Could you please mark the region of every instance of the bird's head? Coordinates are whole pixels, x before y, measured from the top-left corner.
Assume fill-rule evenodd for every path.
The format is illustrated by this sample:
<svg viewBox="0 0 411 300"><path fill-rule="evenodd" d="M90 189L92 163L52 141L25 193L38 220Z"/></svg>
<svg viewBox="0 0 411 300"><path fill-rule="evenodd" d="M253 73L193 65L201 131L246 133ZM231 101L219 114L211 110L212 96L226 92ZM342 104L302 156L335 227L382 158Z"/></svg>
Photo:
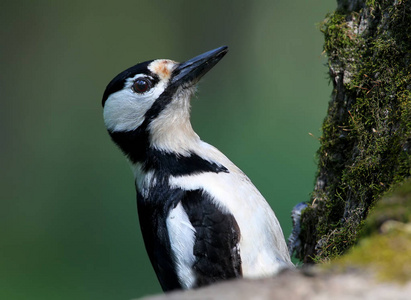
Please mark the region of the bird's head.
<svg viewBox="0 0 411 300"><path fill-rule="evenodd" d="M185 62L181 63L165 59L160 59L148 61L138 64L118 74L108 85L104 93L102 102L104 110L104 118L105 124L112 138L128 156L132 156L130 147L140 147L143 152L143 148L152 147L158 150L184 153L191 142L199 137L193 132L189 119L190 111L190 99L195 90L195 86L202 76L210 70L227 52L227 47L223 46L200 55ZM131 157L133 161L140 159Z"/></svg>

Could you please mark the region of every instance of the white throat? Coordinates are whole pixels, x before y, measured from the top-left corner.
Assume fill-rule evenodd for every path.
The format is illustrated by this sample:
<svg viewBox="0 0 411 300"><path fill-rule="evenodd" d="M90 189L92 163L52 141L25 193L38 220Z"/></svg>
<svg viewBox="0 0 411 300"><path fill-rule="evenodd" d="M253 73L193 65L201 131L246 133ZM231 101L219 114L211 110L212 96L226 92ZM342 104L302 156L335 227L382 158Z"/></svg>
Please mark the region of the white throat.
<svg viewBox="0 0 411 300"><path fill-rule="evenodd" d="M150 134L150 142L152 146L159 150L163 150L169 152L174 152L184 156L189 155L190 151L195 149L201 140L192 128L190 120L190 99L195 89L193 86L192 88L179 89L176 93L173 100L169 103L151 123L149 126Z"/></svg>

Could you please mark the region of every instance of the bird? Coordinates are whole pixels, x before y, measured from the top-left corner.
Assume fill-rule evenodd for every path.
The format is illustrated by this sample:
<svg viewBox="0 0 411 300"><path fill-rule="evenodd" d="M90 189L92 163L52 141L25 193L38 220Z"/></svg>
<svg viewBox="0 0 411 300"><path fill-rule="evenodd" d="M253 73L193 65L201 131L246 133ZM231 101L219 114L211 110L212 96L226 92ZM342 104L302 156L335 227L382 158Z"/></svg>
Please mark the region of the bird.
<svg viewBox="0 0 411 300"><path fill-rule="evenodd" d="M114 77L105 89L102 101L104 122L111 139L122 151L130 163L134 175L137 198L137 208L141 231L147 253L162 288L164 292L180 289L191 289L234 278L257 278L271 276L286 268L293 268L280 224L269 204L247 176L218 149L201 140L192 127L190 120L191 97L196 93L197 82L224 57L228 50L228 46L222 46L181 63L167 59L156 59L143 62L129 68Z"/></svg>

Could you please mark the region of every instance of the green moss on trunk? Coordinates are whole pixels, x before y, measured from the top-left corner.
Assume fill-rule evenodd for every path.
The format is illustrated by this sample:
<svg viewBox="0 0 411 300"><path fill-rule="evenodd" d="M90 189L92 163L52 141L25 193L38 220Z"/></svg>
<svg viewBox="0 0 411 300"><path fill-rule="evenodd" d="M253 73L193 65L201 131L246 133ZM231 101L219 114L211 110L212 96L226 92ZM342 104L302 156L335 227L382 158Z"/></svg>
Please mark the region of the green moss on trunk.
<svg viewBox="0 0 411 300"><path fill-rule="evenodd" d="M315 189L312 195L312 204L302 213L301 247L295 255L305 262L324 261L342 254L356 242L361 227L370 207L394 184L402 181L410 176L411 158L411 0L376 1L339 1L339 10L327 16L321 27L325 39L324 50L329 59L330 77L334 87L327 115L322 128L321 146L318 152L319 167Z"/></svg>
<svg viewBox="0 0 411 300"><path fill-rule="evenodd" d="M411 280L411 180L408 180L402 184L392 193L386 195L371 209L360 235L362 237L357 245L351 249L347 254L336 260L330 265L333 267L341 267L344 269L351 269L356 267L365 268L374 273L379 280L386 281L393 281L404 283Z"/></svg>

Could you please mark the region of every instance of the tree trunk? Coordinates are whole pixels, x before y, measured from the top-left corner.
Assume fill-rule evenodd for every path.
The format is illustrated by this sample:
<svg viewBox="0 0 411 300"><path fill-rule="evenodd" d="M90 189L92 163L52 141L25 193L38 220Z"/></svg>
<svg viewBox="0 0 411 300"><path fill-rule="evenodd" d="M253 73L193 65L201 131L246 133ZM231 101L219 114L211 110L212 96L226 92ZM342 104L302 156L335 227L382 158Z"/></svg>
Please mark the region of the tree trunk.
<svg viewBox="0 0 411 300"><path fill-rule="evenodd" d="M318 154L319 167L311 203L302 213L299 245L294 248L297 257L306 263L325 261L341 255L356 242L360 230L369 210L393 184L400 182L410 176L411 156L411 0L340 0L336 11L328 16L320 26L325 38L324 51L328 57L330 79L333 84L333 91L327 114L322 127L321 145Z"/></svg>

